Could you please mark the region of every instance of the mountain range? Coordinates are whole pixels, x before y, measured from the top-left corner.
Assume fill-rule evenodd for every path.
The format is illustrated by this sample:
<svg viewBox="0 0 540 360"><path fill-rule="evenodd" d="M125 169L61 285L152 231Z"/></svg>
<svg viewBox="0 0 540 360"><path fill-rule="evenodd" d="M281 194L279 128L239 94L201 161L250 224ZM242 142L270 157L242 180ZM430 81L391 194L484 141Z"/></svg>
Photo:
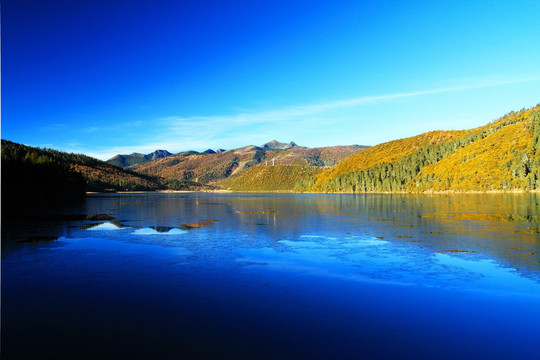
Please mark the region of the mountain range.
<svg viewBox="0 0 540 360"><path fill-rule="evenodd" d="M239 148L210 153L207 151L200 153L193 151L183 152L153 161L135 164L126 168L146 175L160 177L169 180L177 180L192 181L203 184L221 187L220 182L232 176L236 176L248 168L259 165L277 165L298 166L323 168L331 166L369 147L356 145L315 148L300 147L293 142L286 144L274 140L261 146L250 145Z"/></svg>
<svg viewBox="0 0 540 360"><path fill-rule="evenodd" d="M247 170L221 183L222 188L238 191L246 190L257 191L287 190L317 192L439 192L540 190L540 105L527 109L517 112L511 112L487 125L468 130L454 131L432 131L412 137L391 141L368 148L344 159L332 167L313 169L309 171L280 166L272 167L258 167ZM285 184L282 179L290 179Z"/></svg>
<svg viewBox="0 0 540 360"><path fill-rule="evenodd" d="M149 154L134 153L130 154L119 154L106 161L113 165L124 168L137 168L140 166L133 167L133 165L141 164L174 155L165 150L157 150ZM298 146L294 142L286 143L282 143L275 140L272 140L258 147L252 145L242 148L236 150L246 149L252 147L262 151L283 150L289 149ZM214 150L212 149L208 149L202 152L192 151L186 151L175 154L178 156L201 155L208 155L225 152L227 150L221 149Z"/></svg>
<svg viewBox="0 0 540 360"><path fill-rule="evenodd" d="M297 146L294 142L286 143L281 143L275 140L271 140L271 141L261 146L262 149L267 150L285 150Z"/></svg>
<svg viewBox="0 0 540 360"><path fill-rule="evenodd" d="M149 154L118 155L105 162L87 156L29 147L2 139L2 194L28 193L28 189L40 190L31 193L38 197L40 193L68 193L71 186L77 191L132 190L184 190L221 189L239 191L376 192L419 192L540 190L540 105L531 108L509 113L487 125L468 130L452 131L433 131L407 138L390 141L371 147L354 145L312 148L299 146L293 142L283 143L273 140L260 146L251 145L229 150L184 151L173 155L164 149Z"/></svg>

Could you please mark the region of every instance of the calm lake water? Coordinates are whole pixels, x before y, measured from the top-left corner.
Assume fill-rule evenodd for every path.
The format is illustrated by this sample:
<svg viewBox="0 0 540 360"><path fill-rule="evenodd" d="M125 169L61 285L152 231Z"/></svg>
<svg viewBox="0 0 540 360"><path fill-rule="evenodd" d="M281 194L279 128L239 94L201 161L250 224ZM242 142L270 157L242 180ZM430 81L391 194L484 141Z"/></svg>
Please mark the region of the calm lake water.
<svg viewBox="0 0 540 360"><path fill-rule="evenodd" d="M92 195L82 204L42 210L19 218L2 220L2 359L82 358L347 359L533 359L540 355L540 194L424 195L370 195L145 193Z"/></svg>

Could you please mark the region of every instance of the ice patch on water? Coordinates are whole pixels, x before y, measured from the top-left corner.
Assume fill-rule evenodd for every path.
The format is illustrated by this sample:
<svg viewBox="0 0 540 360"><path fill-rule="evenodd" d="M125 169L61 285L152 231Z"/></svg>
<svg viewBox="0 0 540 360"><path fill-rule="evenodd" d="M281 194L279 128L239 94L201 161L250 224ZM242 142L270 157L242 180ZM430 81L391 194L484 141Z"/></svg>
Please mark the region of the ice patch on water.
<svg viewBox="0 0 540 360"><path fill-rule="evenodd" d="M317 239L335 240L337 239L336 237L332 237L319 235L300 235L299 238Z"/></svg>
<svg viewBox="0 0 540 360"><path fill-rule="evenodd" d="M320 246L327 246L327 244L331 244L339 242L337 237L317 235L300 235L298 239L309 239L314 241L312 242L308 242L304 241L294 242L286 240L279 241L288 245L293 245L304 244L304 247L310 247L314 244L320 244ZM372 237L364 237L350 236L342 239L340 239L344 241L339 241L340 245L351 246L359 245L366 246L375 246L388 244L390 242ZM316 243L315 241L320 241Z"/></svg>
<svg viewBox="0 0 540 360"><path fill-rule="evenodd" d="M401 279L383 278L373 278L370 273L366 273L359 270L354 262L336 256L337 254L324 248L309 248L299 249L299 252L278 252L270 248L262 248L260 249L240 249L236 251L243 256L235 261L249 268L271 271L276 271L285 272L296 275L306 275L318 277L330 278L368 283L389 284L404 286L413 285Z"/></svg>
<svg viewBox="0 0 540 360"><path fill-rule="evenodd" d="M513 269L504 268L492 260L473 260L442 254L433 254L413 246L406 246L373 237L352 236L334 240L330 240L323 236L302 236L305 240L279 240L280 248L247 249L239 250L243 257L237 261L247 267L302 274L384 284L407 285L453 289L461 289L466 282L469 291L497 294L519 293L524 294L539 293L539 285L532 280L521 277L519 273Z"/></svg>
<svg viewBox="0 0 540 360"><path fill-rule="evenodd" d="M389 242L387 241L374 238L369 238L367 239L361 239L357 242L354 243L354 245L369 246L378 246L388 244Z"/></svg>
<svg viewBox="0 0 540 360"><path fill-rule="evenodd" d="M327 248L328 244L326 243L310 241L299 241L283 240L279 240L279 243L286 245L293 248L309 249L309 248L313 249L322 248Z"/></svg>
<svg viewBox="0 0 540 360"><path fill-rule="evenodd" d="M89 230L93 231L100 230L117 230L121 229L121 227L115 224L110 222L106 222L93 227L86 229Z"/></svg>
<svg viewBox="0 0 540 360"><path fill-rule="evenodd" d="M487 291L497 293L507 292L514 293L536 293L537 296L540 296L540 285L533 280L521 276L515 269L502 267L495 261L490 259L474 260L464 259L460 257L438 253L434 256L438 262L445 266L455 267L466 270L478 275L473 284L468 285L471 289Z"/></svg>
<svg viewBox="0 0 540 360"><path fill-rule="evenodd" d="M181 235L187 233L187 231L179 229L174 228L166 232L160 232L154 229L150 228L141 228L143 229L138 229L133 232L133 234L138 235Z"/></svg>

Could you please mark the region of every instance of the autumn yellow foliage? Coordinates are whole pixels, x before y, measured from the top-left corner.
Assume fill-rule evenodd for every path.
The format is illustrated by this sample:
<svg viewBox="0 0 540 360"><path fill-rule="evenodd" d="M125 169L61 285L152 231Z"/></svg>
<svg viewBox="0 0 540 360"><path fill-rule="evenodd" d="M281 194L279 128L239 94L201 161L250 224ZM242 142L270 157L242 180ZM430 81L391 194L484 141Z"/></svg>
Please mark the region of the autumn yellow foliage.
<svg viewBox="0 0 540 360"><path fill-rule="evenodd" d="M378 145L358 153L316 176L316 183L310 190L330 192L389 192L398 191L421 192L444 191L503 191L540 189L540 104L532 108L510 113L484 126L465 131L435 131L404 139L397 140Z"/></svg>
<svg viewBox="0 0 540 360"><path fill-rule="evenodd" d="M463 135L466 131L432 131L413 137L390 141L364 150L344 160L337 165L321 173L316 176L317 181L312 190L322 191L324 183L340 175L348 173L357 170L366 169L381 163L391 163L401 157L407 156L423 145L449 141Z"/></svg>
<svg viewBox="0 0 540 360"><path fill-rule="evenodd" d="M429 190L438 191L455 190L459 191L496 190L503 190L505 185L509 188L524 188L524 179L512 179L512 174L503 165L512 162L521 153L531 145L532 137L526 122L520 122L515 124L509 125L483 139L478 140L463 148L457 150L447 157L432 165L426 166L408 186L409 190L425 191Z"/></svg>
<svg viewBox="0 0 540 360"><path fill-rule="evenodd" d="M282 165L270 166L258 165L245 170L237 176L232 177L222 182L222 188L237 191L290 191L295 190L295 186L304 179L309 178L321 171L318 167L287 165Z"/></svg>

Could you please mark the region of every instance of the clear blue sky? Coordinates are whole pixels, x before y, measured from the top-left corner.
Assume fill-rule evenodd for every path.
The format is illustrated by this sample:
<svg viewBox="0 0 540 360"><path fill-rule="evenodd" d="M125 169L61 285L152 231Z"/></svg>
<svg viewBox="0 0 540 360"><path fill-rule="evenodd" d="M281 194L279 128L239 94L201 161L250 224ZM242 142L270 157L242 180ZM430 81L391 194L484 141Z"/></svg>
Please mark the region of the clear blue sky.
<svg viewBox="0 0 540 360"><path fill-rule="evenodd" d="M309 146L357 144L371 145L436 129L463 129L483 125L508 112L540 103L540 1L293 1L142 1L2 0L2 138L30 145L83 153L106 159L117 153L150 152L158 148L176 152L189 149L232 148L252 144L259 145L273 139Z"/></svg>

